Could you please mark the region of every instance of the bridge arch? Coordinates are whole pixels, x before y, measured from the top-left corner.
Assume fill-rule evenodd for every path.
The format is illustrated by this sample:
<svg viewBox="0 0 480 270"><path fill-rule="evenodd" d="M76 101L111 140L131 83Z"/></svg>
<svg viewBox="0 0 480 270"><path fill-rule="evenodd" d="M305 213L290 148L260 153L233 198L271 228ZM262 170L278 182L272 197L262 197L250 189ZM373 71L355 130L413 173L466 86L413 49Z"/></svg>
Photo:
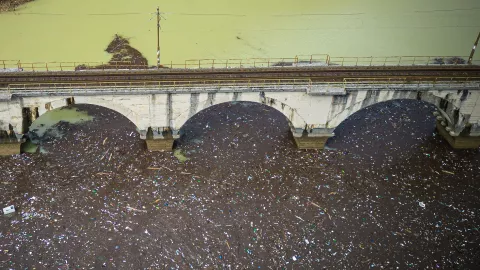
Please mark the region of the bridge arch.
<svg viewBox="0 0 480 270"><path fill-rule="evenodd" d="M452 130L452 134L458 134L462 131L469 119L469 116L463 113L456 104L460 91L419 91L397 90L366 90L364 91L354 91L350 92L345 96L335 96L332 101L332 105L328 117L327 127L335 128L347 118L360 110L379 103L393 100L412 99L421 100L435 105L446 125L450 126Z"/></svg>
<svg viewBox="0 0 480 270"><path fill-rule="evenodd" d="M17 133L22 134L30 127L25 125L26 122L31 125L36 119L41 117L46 113L55 110L60 109L72 104L81 105L92 105L102 107L116 112L127 118L131 122L136 125L138 131L138 124L141 118L135 111L117 101L122 99L116 99L111 96L98 96L94 98L79 96L73 97L57 97L34 99L33 100L27 99L23 99L23 107L28 108L32 113L32 119L24 119L16 124L15 129Z"/></svg>
<svg viewBox="0 0 480 270"><path fill-rule="evenodd" d="M267 152L273 149L278 149L283 145L290 147L294 144L289 133L291 129L291 123L283 113L272 107L258 102L242 101L235 101L233 102L224 102L213 105L201 110L188 119L180 129L179 137L173 144L173 149L190 150L197 149L204 154L208 153L220 156L229 156L233 153L239 158L250 158L258 154L263 155ZM232 151L216 151L220 149L230 149L231 147Z"/></svg>
<svg viewBox="0 0 480 270"><path fill-rule="evenodd" d="M116 102L116 100L120 100L122 99L117 99L110 97L97 97L94 99L90 99L85 97L77 96L75 99L74 103L77 104L94 105L106 108L116 112L122 115L128 119L137 127L138 132L139 128L138 124L140 123L141 116L133 110L126 106L120 102Z"/></svg>
<svg viewBox="0 0 480 270"><path fill-rule="evenodd" d="M189 101L184 100L184 102L189 102L190 107L179 111L174 111L172 117L171 126L173 129L174 138L178 138L181 135L180 130L189 119L208 108L218 105L231 102L249 102L266 105L267 106L274 109L284 115L288 122L290 128L299 127L305 127L306 122L302 116L298 113L296 109L292 107L277 97L271 97L268 93L260 92L252 92L248 93L219 93L197 94L191 94ZM173 104L180 101L172 100Z"/></svg>
<svg viewBox="0 0 480 270"><path fill-rule="evenodd" d="M80 126L81 133L85 134L91 128L97 131L103 129L116 130L115 132L126 130L133 133L128 136L132 136L135 130L138 132L138 127L132 120L117 110L103 106L87 103L75 104L71 104L55 108L51 107L47 111L40 115L37 114L38 118L32 121L28 129L28 133L24 133L23 136L26 140L21 147L21 152L36 152L37 146L41 146L46 143L51 145L51 139L56 139L61 138L70 133L70 127L66 129L62 122L70 124L86 124L92 121L97 121L86 129ZM88 136L96 136L93 133ZM77 127L72 130L77 130Z"/></svg>

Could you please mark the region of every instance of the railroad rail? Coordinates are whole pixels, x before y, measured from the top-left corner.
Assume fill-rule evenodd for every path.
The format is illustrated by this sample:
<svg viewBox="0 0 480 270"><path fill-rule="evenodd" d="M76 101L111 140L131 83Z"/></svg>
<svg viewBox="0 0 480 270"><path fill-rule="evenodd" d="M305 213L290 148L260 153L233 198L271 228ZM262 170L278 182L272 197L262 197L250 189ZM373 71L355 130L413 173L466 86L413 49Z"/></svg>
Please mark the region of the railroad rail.
<svg viewBox="0 0 480 270"><path fill-rule="evenodd" d="M78 83L101 82L186 81L213 80L232 80L309 79L315 82L341 82L346 78L404 77L409 79L445 77L480 77L480 61L474 61L473 65L465 65L465 57L431 56L399 56L377 57L337 57L316 54L318 55L297 56L290 58L267 58L233 59L220 60L216 59L204 59L188 60L178 65L171 63L168 68L150 68L146 66L133 65L127 62L108 62L81 63L74 62L26 63L18 61L0 60L0 70L24 70L20 72L0 72L0 88L5 88L12 84L47 83L55 83L74 82Z"/></svg>
<svg viewBox="0 0 480 270"><path fill-rule="evenodd" d="M9 84L36 83L85 82L106 81L119 82L123 81L127 82L132 81L159 81L164 80L168 81L179 80L230 80L234 79L238 80L261 79L309 79L320 82L337 81L341 81L345 78L352 78L363 77L367 78L378 77L407 77L411 78L422 77L476 77L480 76L480 66L458 66L446 67L420 66L418 67L333 67L274 68L240 69L190 70L169 70L169 72L160 72L156 70L142 70L110 71L100 72L94 71L72 72L30 72L0 73L0 87L5 87Z"/></svg>
<svg viewBox="0 0 480 270"><path fill-rule="evenodd" d="M95 89L104 89L108 90L115 89L128 89L132 90L139 89L162 89L169 90L182 88L227 87L245 87L252 88L256 87L261 88L268 86L276 86L280 87L291 86L304 86L308 88L317 85L346 88L361 88L367 86L371 88L372 85L386 87L419 87L424 84L431 86L453 87L480 86L480 77L419 77L414 80L406 77L389 77L381 78L377 77L375 78L345 78L339 82L315 82L309 79L260 79L238 80L204 80L182 81L154 81L132 82L87 82L79 83L75 82L71 83L41 83L11 84L4 88L0 88L0 92L11 94L15 92L42 91L68 90Z"/></svg>

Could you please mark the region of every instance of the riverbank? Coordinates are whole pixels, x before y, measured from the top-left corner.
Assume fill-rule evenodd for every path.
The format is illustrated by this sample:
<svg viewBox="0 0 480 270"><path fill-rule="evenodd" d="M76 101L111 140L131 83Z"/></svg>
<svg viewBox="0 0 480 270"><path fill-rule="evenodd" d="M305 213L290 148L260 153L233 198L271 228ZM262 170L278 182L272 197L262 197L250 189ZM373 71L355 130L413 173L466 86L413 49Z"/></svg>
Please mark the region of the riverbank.
<svg viewBox="0 0 480 270"><path fill-rule="evenodd" d="M20 6L26 3L34 1L35 0L0 0L0 13L4 12L13 11Z"/></svg>

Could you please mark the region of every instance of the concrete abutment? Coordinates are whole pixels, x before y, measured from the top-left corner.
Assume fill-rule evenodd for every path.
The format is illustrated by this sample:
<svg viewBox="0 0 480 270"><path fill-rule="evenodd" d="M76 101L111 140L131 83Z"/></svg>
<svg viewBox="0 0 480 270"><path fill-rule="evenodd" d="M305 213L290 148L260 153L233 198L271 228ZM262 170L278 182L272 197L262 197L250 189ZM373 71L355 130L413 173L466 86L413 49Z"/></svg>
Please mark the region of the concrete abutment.
<svg viewBox="0 0 480 270"><path fill-rule="evenodd" d="M20 149L21 143L19 142L0 142L0 156L9 156L13 155L20 154Z"/></svg>
<svg viewBox="0 0 480 270"><path fill-rule="evenodd" d="M326 143L329 138L334 136L333 129L323 128L314 128L310 129L304 128L305 129L297 128L291 128L292 135L295 143L298 149L324 149Z"/></svg>
<svg viewBox="0 0 480 270"><path fill-rule="evenodd" d="M174 143L175 140L172 138L166 138L164 139L148 139L146 140L147 148L150 151L172 151Z"/></svg>
<svg viewBox="0 0 480 270"><path fill-rule="evenodd" d="M154 129L150 127L145 131L140 131L140 135L141 139L146 140L147 150L152 151L172 151L175 139L178 139L179 137L175 131L170 128L161 128L163 129L158 128Z"/></svg>
<svg viewBox="0 0 480 270"><path fill-rule="evenodd" d="M480 136L470 136L466 135L452 136L449 131L448 131L446 126L442 125L442 120L436 120L436 128L439 133L449 144L452 148L457 149L475 149L480 147Z"/></svg>

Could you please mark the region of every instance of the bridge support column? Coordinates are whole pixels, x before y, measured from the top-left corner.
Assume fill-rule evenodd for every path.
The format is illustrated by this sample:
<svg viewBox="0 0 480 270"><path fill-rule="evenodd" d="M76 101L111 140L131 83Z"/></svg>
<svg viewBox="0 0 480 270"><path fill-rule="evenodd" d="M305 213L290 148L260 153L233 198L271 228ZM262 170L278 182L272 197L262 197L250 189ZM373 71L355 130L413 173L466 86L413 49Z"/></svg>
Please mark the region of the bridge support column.
<svg viewBox="0 0 480 270"><path fill-rule="evenodd" d="M14 142L0 142L0 156L8 156L13 155L20 154L20 149L21 143L16 141Z"/></svg>
<svg viewBox="0 0 480 270"><path fill-rule="evenodd" d="M172 151L174 140L178 138L178 137L170 128L156 129L149 128L149 131L140 131L140 137L146 141L148 151Z"/></svg>
<svg viewBox="0 0 480 270"><path fill-rule="evenodd" d="M457 136L452 136L449 131L448 131L446 126L442 125L442 120L437 120L436 123L436 128L440 135L450 144L452 148L457 149L475 149L480 147L480 136L470 136L461 134Z"/></svg>
<svg viewBox="0 0 480 270"><path fill-rule="evenodd" d="M294 140L298 149L323 149L328 138L333 137L333 129L321 128L316 128L308 130L301 128L293 128L291 129L293 136Z"/></svg>
<svg viewBox="0 0 480 270"><path fill-rule="evenodd" d="M18 154L20 154L20 148L22 141L21 142L21 137L18 138L13 134L8 131L2 130L0 132L0 156L8 156Z"/></svg>

